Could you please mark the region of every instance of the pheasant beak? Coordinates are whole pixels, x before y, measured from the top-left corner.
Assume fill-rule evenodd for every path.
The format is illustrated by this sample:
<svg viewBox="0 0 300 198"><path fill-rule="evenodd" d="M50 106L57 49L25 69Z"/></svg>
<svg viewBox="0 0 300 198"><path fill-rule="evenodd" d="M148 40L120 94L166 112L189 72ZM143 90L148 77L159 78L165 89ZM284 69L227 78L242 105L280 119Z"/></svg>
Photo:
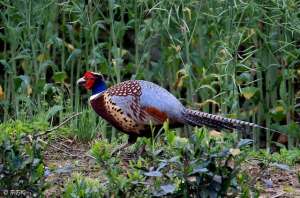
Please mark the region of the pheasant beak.
<svg viewBox="0 0 300 198"><path fill-rule="evenodd" d="M87 81L83 78L81 78L77 80L77 85L81 86L85 86L86 82Z"/></svg>

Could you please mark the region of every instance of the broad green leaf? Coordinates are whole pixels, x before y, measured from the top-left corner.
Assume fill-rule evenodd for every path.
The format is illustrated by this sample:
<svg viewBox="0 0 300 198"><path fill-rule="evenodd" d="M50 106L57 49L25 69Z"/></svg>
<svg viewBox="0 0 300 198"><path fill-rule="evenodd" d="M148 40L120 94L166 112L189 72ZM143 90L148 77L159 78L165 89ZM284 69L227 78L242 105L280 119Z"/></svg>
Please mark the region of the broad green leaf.
<svg viewBox="0 0 300 198"><path fill-rule="evenodd" d="M247 88L242 88L241 93L247 100L251 99L256 93L258 90L258 88L256 87L245 87Z"/></svg>
<svg viewBox="0 0 300 198"><path fill-rule="evenodd" d="M300 137L299 136L300 128L299 124L295 123L297 122L292 121L287 125L288 127L288 133L292 135Z"/></svg>
<svg viewBox="0 0 300 198"><path fill-rule="evenodd" d="M206 173L210 171L206 168L202 166L197 166L199 167L194 168L191 174L189 175L192 175L196 173Z"/></svg>
<svg viewBox="0 0 300 198"><path fill-rule="evenodd" d="M18 92L22 92L24 91L28 94L30 95L31 90L30 83L30 77L26 75L21 75L17 77L14 80L15 87Z"/></svg>
<svg viewBox="0 0 300 198"><path fill-rule="evenodd" d="M52 77L55 82L58 83L63 83L64 81L67 77L66 73L64 72L57 72L55 73L54 73L53 77Z"/></svg>
<svg viewBox="0 0 300 198"><path fill-rule="evenodd" d="M253 140L251 139L241 139L238 144L238 146L239 148L249 145L253 143Z"/></svg>
<svg viewBox="0 0 300 198"><path fill-rule="evenodd" d="M165 184L167 185L163 185L159 187L163 190L165 194L173 193L175 191L176 187L174 184Z"/></svg>
<svg viewBox="0 0 300 198"><path fill-rule="evenodd" d="M176 136L175 139L175 143L178 148L183 148L187 146L188 146L188 139L183 137L180 137Z"/></svg>
<svg viewBox="0 0 300 198"><path fill-rule="evenodd" d="M157 171L158 171L167 166L168 164L168 163L164 161L160 163L158 169L157 167Z"/></svg>
<svg viewBox="0 0 300 198"><path fill-rule="evenodd" d="M248 72L244 72L238 76L237 79L237 80L239 83L240 84L247 82L250 82L252 77L250 73Z"/></svg>
<svg viewBox="0 0 300 198"><path fill-rule="evenodd" d="M164 131L169 131L169 121L167 120L163 123L163 127ZM0 96L0 98L1 98L1 97Z"/></svg>
<svg viewBox="0 0 300 198"><path fill-rule="evenodd" d="M175 132L171 131L167 130L169 131L166 131L166 137L168 144L172 145L174 143L176 136Z"/></svg>
<svg viewBox="0 0 300 198"><path fill-rule="evenodd" d="M279 105L275 107L270 110L270 112L272 116L273 119L277 121L281 121L285 119L286 115L286 113L284 107L281 105Z"/></svg>
<svg viewBox="0 0 300 198"><path fill-rule="evenodd" d="M54 64L55 63L50 60L47 60L43 62L39 65L39 72L38 70L39 74L45 73L47 68L50 66L53 66Z"/></svg>
<svg viewBox="0 0 300 198"><path fill-rule="evenodd" d="M36 82L35 86L35 90L37 93L41 93L43 91L46 84L46 80L44 79L38 79Z"/></svg>
<svg viewBox="0 0 300 198"><path fill-rule="evenodd" d="M152 171L144 173L144 175L151 177L162 177L162 173L159 171Z"/></svg>
<svg viewBox="0 0 300 198"><path fill-rule="evenodd" d="M66 62L66 66L67 65L72 61L76 60L76 59L81 53L81 49L76 49L72 50L72 52L69 56Z"/></svg>

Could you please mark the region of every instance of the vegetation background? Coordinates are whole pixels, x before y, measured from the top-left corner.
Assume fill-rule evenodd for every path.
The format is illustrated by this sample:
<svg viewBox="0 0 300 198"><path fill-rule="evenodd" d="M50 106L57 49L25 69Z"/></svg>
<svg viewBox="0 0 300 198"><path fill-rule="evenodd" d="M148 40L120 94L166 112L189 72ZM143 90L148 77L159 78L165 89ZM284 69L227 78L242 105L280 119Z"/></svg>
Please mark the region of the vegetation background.
<svg viewBox="0 0 300 198"><path fill-rule="evenodd" d="M226 116L245 120L286 132L289 136L289 146L291 147L298 143L299 126L295 123L299 120L299 97L300 17L299 0L239 1L233 0L227 1L165 0L157 1L150 0L128 1L122 0L96 1L84 0L64 1L42 0L37 1L31 0L17 1L1 0L0 41L0 118L3 122L12 119L27 119L41 112L45 112L54 123L58 122L56 114L62 119L63 114L81 110L87 107L88 92L82 96L83 91L76 88L75 81L87 70L97 71L104 74L109 85L130 79L143 79L155 82L171 91L185 104L194 108L213 113L220 113ZM269 132L261 137L257 130L254 136L257 147L264 145L269 149L273 135ZM97 123L91 120L89 129L98 127ZM76 125L88 125L78 121ZM77 126L83 130L86 126ZM90 119L97 120L90 114Z"/></svg>
<svg viewBox="0 0 300 198"><path fill-rule="evenodd" d="M204 111L244 120L284 132L288 136L279 136L269 131L256 130L246 135L254 140L254 148L264 147L269 152L274 145L279 145L278 138L290 148L299 146L300 92L300 2L296 0L209 0L114 0L74 0L70 1L42 0L26 0L20 1L0 0L0 120L4 123L0 128L11 133L43 130L62 122L65 117L75 112L83 112L84 116L77 117L71 124L72 131L79 140L90 140L100 135L112 142L119 141L119 134L91 111L88 105L88 98L90 94L76 86L76 80L87 70L100 72L104 75L109 86L128 79L145 79L156 83L168 89L187 106ZM34 177L29 186L38 181L35 192L40 192L45 168L43 162L34 160L43 156L39 150L40 144L35 144L31 148L32 161L25 162L31 164ZM107 149L112 147L105 142L97 142L92 149L99 163L106 167L115 167L116 160L110 159ZM119 175L119 171L106 173L112 182L111 191L134 180L143 178L133 172L130 178L118 178L113 175ZM0 146L5 152L20 153L22 149L28 148L27 141L15 144L11 143L13 136L9 136L9 141ZM217 151L221 145L213 148L198 130L196 141L190 145L205 145L201 149L208 153ZM177 151L168 151L184 158L197 159L196 152L187 154ZM15 164L12 170L20 170L19 174L27 173L26 166ZM82 185L80 176L74 183L67 187L67 192L76 189L73 185ZM163 192L175 191L175 186L162 186ZM230 158L239 154L236 149L222 157ZM100 183L87 180L85 185L96 186ZM172 144L174 138L171 133L167 133L168 142ZM185 166L181 164L175 172L181 173ZM12 161L1 155L0 161ZM153 158L148 162L159 162L160 158ZM188 182L187 176L183 175L180 180ZM188 188L182 187L184 193L187 197ZM13 171L11 178L19 180ZM217 171L224 172L224 167L218 167ZM185 134L190 136L190 130L183 130ZM25 155L17 159L23 163ZM291 156L285 150L282 155ZM216 166L220 164L209 158ZM198 169L195 173L208 170ZM3 133L0 142L5 140ZM295 151L295 158L300 155Z"/></svg>

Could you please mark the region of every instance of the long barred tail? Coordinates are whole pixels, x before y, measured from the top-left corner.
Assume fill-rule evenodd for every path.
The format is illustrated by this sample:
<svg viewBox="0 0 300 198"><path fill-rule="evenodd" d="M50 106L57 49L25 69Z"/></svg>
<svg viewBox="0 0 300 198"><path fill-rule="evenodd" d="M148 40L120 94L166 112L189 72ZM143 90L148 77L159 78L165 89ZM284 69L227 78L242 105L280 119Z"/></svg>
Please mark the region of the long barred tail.
<svg viewBox="0 0 300 198"><path fill-rule="evenodd" d="M227 129L231 130L236 129L240 131L246 130L247 127L256 128L260 128L262 129L280 133L281 132L272 129L266 128L256 124L239 120L235 119L226 118L221 116L211 114L194 110L189 109L185 109L184 114L184 120L185 120L187 124L189 124L193 126L203 126L203 125L216 129L220 130L221 129Z"/></svg>

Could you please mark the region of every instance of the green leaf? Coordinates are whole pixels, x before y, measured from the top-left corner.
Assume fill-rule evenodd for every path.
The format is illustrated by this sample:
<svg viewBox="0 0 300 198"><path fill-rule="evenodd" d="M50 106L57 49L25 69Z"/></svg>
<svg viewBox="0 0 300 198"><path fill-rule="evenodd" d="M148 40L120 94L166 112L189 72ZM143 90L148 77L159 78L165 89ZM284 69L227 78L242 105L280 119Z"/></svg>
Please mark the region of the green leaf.
<svg viewBox="0 0 300 198"><path fill-rule="evenodd" d="M239 148L249 145L253 143L253 140L251 139L241 139L238 144L238 146Z"/></svg>
<svg viewBox="0 0 300 198"><path fill-rule="evenodd" d="M174 192L176 188L174 184L168 184L164 185L160 186L160 187L164 192L166 194L173 193Z"/></svg>
<svg viewBox="0 0 300 198"><path fill-rule="evenodd" d="M169 131L169 124L168 120L163 123L163 128L165 132L168 131Z"/></svg>
<svg viewBox="0 0 300 198"><path fill-rule="evenodd" d="M243 96L248 100L250 99L258 92L258 88L256 87L245 87L247 88L242 88L241 92L242 96Z"/></svg>
<svg viewBox="0 0 300 198"><path fill-rule="evenodd" d="M53 80L57 83L63 83L64 81L67 77L66 73L64 72L55 72L52 78L53 78Z"/></svg>
<svg viewBox="0 0 300 198"><path fill-rule="evenodd" d="M213 94L217 94L217 91L214 89L216 88L214 88L210 85L204 85L200 86L197 90L198 92L200 89L200 93L202 91L206 91L210 90L212 93Z"/></svg>
<svg viewBox="0 0 300 198"><path fill-rule="evenodd" d="M44 89L46 82L46 80L41 78L42 79L38 79L36 82L35 87L35 91L38 93L42 93Z"/></svg>
<svg viewBox="0 0 300 198"><path fill-rule="evenodd" d="M250 73L248 72L244 72L237 77L237 83L240 85L246 82L250 82L252 77Z"/></svg>
<svg viewBox="0 0 300 198"><path fill-rule="evenodd" d="M164 161L160 163L158 169L157 167L157 171L158 171L167 166L168 164L168 163Z"/></svg>
<svg viewBox="0 0 300 198"><path fill-rule="evenodd" d="M288 127L288 134L299 137L300 126L296 123L297 122L292 121L287 125Z"/></svg>
<svg viewBox="0 0 300 198"><path fill-rule="evenodd" d="M277 121L281 121L285 119L286 115L285 108L281 105L277 105L277 106L271 109L270 112L272 116L273 119Z"/></svg>
<svg viewBox="0 0 300 198"><path fill-rule="evenodd" d="M144 173L144 175L151 177L162 177L162 173L159 171L152 171Z"/></svg>
<svg viewBox="0 0 300 198"><path fill-rule="evenodd" d="M175 132L173 131L166 131L166 137L168 144L172 145L174 143L176 136Z"/></svg>
<svg viewBox="0 0 300 198"><path fill-rule="evenodd" d="M281 99L284 100L286 100L287 96L288 92L287 94L286 84L285 80L282 80L280 84L279 94Z"/></svg>
<svg viewBox="0 0 300 198"><path fill-rule="evenodd" d="M51 66L55 65L53 61L49 60L48 60L44 61L44 62L40 64L38 73L40 74L45 73L47 68Z"/></svg>
<svg viewBox="0 0 300 198"><path fill-rule="evenodd" d="M194 168L191 174L189 175L192 175L196 173L206 173L210 171L206 168L202 166L197 166L199 167Z"/></svg>
<svg viewBox="0 0 300 198"><path fill-rule="evenodd" d="M0 59L0 63L4 66L4 69L8 71L5 72L11 73L12 72L12 68L9 63L5 60L4 59Z"/></svg>
<svg viewBox="0 0 300 198"><path fill-rule="evenodd" d="M69 56L66 62L66 64L67 66L70 62L75 60L81 53L81 49L76 49L73 51L72 52Z"/></svg>
<svg viewBox="0 0 300 198"><path fill-rule="evenodd" d="M54 115L60 111L64 110L63 109L63 107L59 105L56 105L52 107L48 110L47 115L47 119L49 119L54 116Z"/></svg>

